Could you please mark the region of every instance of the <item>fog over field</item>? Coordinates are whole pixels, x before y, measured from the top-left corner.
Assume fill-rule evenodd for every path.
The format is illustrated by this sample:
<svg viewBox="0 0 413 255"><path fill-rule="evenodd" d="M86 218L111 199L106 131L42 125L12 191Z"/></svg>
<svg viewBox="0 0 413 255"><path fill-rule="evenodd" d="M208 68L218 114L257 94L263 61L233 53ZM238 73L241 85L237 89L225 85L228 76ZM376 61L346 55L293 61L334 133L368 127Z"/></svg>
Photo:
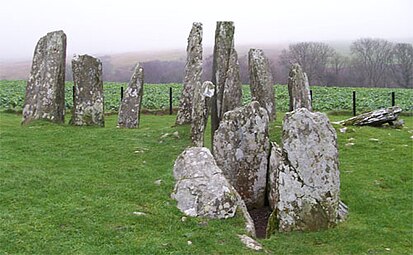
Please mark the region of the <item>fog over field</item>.
<svg viewBox="0 0 413 255"><path fill-rule="evenodd" d="M46 0L37 1L27 0L3 0L0 9L0 60L31 59L37 40L48 32L56 30L64 30L68 37L68 54L109 54L126 52L149 51L171 49L185 49L187 37L193 21L198 21L204 23L204 46L213 46L215 25L217 20L230 20L235 22L235 45L266 44L305 41L332 41L353 40L363 37L378 37L391 40L396 39L413 38L413 31L410 26L413 22L413 0L349 0L345 1L331 0L307 0L285 1L276 0L230 1L215 0L203 1L187 1L181 0L171 1L161 0L141 1L111 0L92 1L76 0L68 1Z"/></svg>

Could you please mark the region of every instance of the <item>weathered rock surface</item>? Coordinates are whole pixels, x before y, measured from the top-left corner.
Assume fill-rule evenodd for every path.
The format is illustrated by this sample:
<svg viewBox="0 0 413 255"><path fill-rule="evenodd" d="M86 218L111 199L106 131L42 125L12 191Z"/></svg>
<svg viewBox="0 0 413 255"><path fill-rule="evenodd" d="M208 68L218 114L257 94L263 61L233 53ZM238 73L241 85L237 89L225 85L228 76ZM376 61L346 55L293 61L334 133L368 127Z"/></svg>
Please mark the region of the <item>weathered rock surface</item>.
<svg viewBox="0 0 413 255"><path fill-rule="evenodd" d="M386 123L389 123L389 125L393 125L393 122L397 120L399 115L402 111L401 107L396 106L392 106L394 107L384 108L369 112L349 118L349 119L338 122L338 124L341 124L345 126L353 125L358 126L362 126L366 125L373 126L380 126Z"/></svg>
<svg viewBox="0 0 413 255"><path fill-rule="evenodd" d="M100 60L88 55L81 55L73 57L72 61L73 79L75 87L75 93L73 101L73 113L70 123L74 125L91 125L104 126L104 100L102 74L102 64Z"/></svg>
<svg viewBox="0 0 413 255"><path fill-rule="evenodd" d="M218 165L222 170L224 174L229 181L239 193L249 209L264 207L266 180L269 150L268 126L269 122L267 112L258 102L254 101L248 105L225 113L219 127L215 133L213 145L214 156Z"/></svg>
<svg viewBox="0 0 413 255"><path fill-rule="evenodd" d="M290 100L289 108L290 112L300 108L306 108L312 112L312 107L311 100L309 84L307 76L305 72L304 72L299 64L293 64L290 70L288 80L288 88Z"/></svg>
<svg viewBox="0 0 413 255"><path fill-rule="evenodd" d="M65 82L66 48L66 35L62 30L49 33L38 41L35 50L32 63L31 72L27 84L24 104L23 109L23 119L22 124L28 123L32 120L37 119L46 119L58 123L64 123L65 97Z"/></svg>
<svg viewBox="0 0 413 255"><path fill-rule="evenodd" d="M177 207L184 213L189 216L199 216L213 218L224 218L233 217L236 213L238 201L236 191L224 176L221 170L217 165L212 155L208 149L204 147L193 147L185 150L176 160L173 171L176 183L172 196L177 202Z"/></svg>
<svg viewBox="0 0 413 255"><path fill-rule="evenodd" d="M270 158L269 177L269 202L274 211L270 219L269 229L285 232L296 230L305 231L314 231L334 226L339 220L339 194L340 184L338 164L338 156L336 132L325 115L320 113L312 113L305 108L301 108L285 115L283 129L283 146L282 150L275 144L273 144Z"/></svg>
<svg viewBox="0 0 413 255"><path fill-rule="evenodd" d="M183 88L176 120L176 124L179 125L191 123L192 111L192 102L194 94L194 90L196 86L201 86L202 66L202 35L203 31L202 27L202 23L194 22L188 38L187 53L187 60L185 68L185 75L183 84Z"/></svg>
<svg viewBox="0 0 413 255"><path fill-rule="evenodd" d="M250 49L248 54L248 58L250 79L250 85L252 101L258 101L262 107L266 109L268 113L270 121L274 120L276 116L275 101L274 87L273 79L270 68L268 59L264 54L263 50L259 49Z"/></svg>
<svg viewBox="0 0 413 255"><path fill-rule="evenodd" d="M234 109L242 105L242 83L240 77L240 72L237 51L234 49L232 49L229 60L227 74L227 78L224 85L224 91L222 97L222 105L220 117L226 112Z"/></svg>
<svg viewBox="0 0 413 255"><path fill-rule="evenodd" d="M118 126L126 128L134 128L139 127L140 117L140 113L142 101L143 94L144 76L144 70L139 63L136 66L127 88L124 94L124 96L120 106L118 117Z"/></svg>
<svg viewBox="0 0 413 255"><path fill-rule="evenodd" d="M211 101L211 135L213 141L213 136L216 129L217 129L222 118L222 106L224 90L226 81L234 78L228 78L228 74L234 74L237 72L235 70L228 73L229 63L231 58L231 54L234 50L234 32L235 30L234 23L230 21L218 21L216 26L215 35L215 42L213 55L213 59L212 82L215 86L215 93Z"/></svg>
<svg viewBox="0 0 413 255"><path fill-rule="evenodd" d="M210 99L214 93L214 85L211 81L206 81L200 86L195 87L194 95L192 104L193 108L192 110L191 137L193 145L199 147L204 147L204 134L208 118L209 111L210 105Z"/></svg>
<svg viewBox="0 0 413 255"><path fill-rule="evenodd" d="M243 244L248 248L257 251L259 251L263 249L262 245L250 237L245 235L238 235L238 236Z"/></svg>

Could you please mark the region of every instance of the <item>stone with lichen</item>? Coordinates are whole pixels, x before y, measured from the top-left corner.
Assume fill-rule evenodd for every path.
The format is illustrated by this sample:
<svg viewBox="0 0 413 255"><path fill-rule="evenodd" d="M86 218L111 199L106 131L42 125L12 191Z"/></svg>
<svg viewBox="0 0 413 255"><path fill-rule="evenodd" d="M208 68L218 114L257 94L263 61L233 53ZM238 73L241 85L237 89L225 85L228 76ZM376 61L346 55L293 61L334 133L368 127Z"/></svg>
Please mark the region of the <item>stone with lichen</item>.
<svg viewBox="0 0 413 255"><path fill-rule="evenodd" d="M263 50L259 49L250 49L248 55L248 62L250 78L250 87L252 100L258 101L263 108L267 110L269 117L270 121L274 120L276 116L275 102L274 85L269 63L268 59L265 55Z"/></svg>
<svg viewBox="0 0 413 255"><path fill-rule="evenodd" d="M133 74L126 90L120 106L118 117L118 126L126 128L134 128L139 127L141 106L142 102L143 93L144 77L144 71L141 65L138 63L136 66Z"/></svg>
<svg viewBox="0 0 413 255"><path fill-rule="evenodd" d="M289 102L289 110L292 111L301 108L306 108L312 112L312 107L311 100L309 84L307 76L305 72L304 72L299 64L293 64L290 70L288 80L288 88L290 101Z"/></svg>
<svg viewBox="0 0 413 255"><path fill-rule="evenodd" d="M202 23L194 22L188 38L187 53L187 60L185 68L185 74L183 84L183 88L178 111L176 119L176 124L180 125L185 124L191 123L192 113L192 102L193 100L195 87L201 86L202 66L202 55L203 51L202 46Z"/></svg>
<svg viewBox="0 0 413 255"><path fill-rule="evenodd" d="M102 64L100 60L88 55L80 55L74 57L72 60L72 64L73 78L75 89L73 104L72 117L70 121L71 124L80 126L84 125L88 126L95 125L104 127L104 96L103 91L102 68Z"/></svg>
<svg viewBox="0 0 413 255"><path fill-rule="evenodd" d="M247 105L225 113L219 127L216 131L214 137L213 148L214 156L218 165L222 170L225 176L238 192L241 196L249 209L259 208L264 206L265 202L265 194L269 147L268 129L269 121L267 112L258 102L254 101Z"/></svg>
<svg viewBox="0 0 413 255"><path fill-rule="evenodd" d="M30 75L27 84L24 104L23 107L23 124L29 123L32 119L46 119L58 123L64 123L65 97L65 72L66 50L66 35L62 30L49 33L38 41L34 53Z"/></svg>
<svg viewBox="0 0 413 255"><path fill-rule="evenodd" d="M191 139L194 146L203 147L204 145L204 135L207 122L210 105L210 99L214 93L214 85L211 81L206 81L200 86L195 87L194 95L192 105L193 109L192 110L191 135Z"/></svg>

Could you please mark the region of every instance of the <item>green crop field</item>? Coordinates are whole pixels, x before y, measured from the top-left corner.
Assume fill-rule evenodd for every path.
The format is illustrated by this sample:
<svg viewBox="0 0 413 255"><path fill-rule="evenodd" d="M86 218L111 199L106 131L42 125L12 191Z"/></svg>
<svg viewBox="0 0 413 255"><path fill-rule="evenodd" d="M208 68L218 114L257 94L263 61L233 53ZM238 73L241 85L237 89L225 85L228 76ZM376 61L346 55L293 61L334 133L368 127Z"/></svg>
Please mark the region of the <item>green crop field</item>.
<svg viewBox="0 0 413 255"><path fill-rule="evenodd" d="M413 90L409 89L366 88L345 88L312 86L313 96L313 106L316 111L352 111L352 91L356 91L357 100L356 107L358 113L374 110L379 108L391 106L391 92L395 92L396 104L403 108L404 112L413 113ZM165 110L169 109L169 89L171 86L173 93L173 108L179 107L179 102L182 86L181 84L145 84L144 89L143 108L149 110ZM0 83L0 110L4 110L21 111L24 101L26 81L8 81L2 80ZM126 90L127 84L125 83L104 82L105 110L108 112L117 112L119 107L120 99L120 89L122 85ZM286 85L275 85L276 103L277 111L285 112L288 111L288 91ZM72 82L66 82L66 106L69 110L72 106ZM251 101L249 86L244 84L243 89L243 104L247 103Z"/></svg>

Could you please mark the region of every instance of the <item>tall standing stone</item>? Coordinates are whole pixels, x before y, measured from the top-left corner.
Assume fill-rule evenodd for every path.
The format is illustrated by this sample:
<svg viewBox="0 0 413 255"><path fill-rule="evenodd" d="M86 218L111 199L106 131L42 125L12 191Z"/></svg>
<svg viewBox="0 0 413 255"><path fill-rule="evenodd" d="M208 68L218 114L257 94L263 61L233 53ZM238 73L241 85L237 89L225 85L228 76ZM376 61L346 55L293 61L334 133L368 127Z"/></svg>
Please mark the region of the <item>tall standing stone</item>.
<svg viewBox="0 0 413 255"><path fill-rule="evenodd" d="M26 92L23 110L23 124L28 123L34 119L45 119L59 123L64 123L65 97L65 79L66 45L66 35L62 30L49 33L38 41L35 50L33 58L30 76L27 82Z"/></svg>
<svg viewBox="0 0 413 255"><path fill-rule="evenodd" d="M191 137L193 145L199 147L204 147L204 136L205 128L207 123L209 110L210 106L210 99L214 93L214 84L209 81L205 81L200 88L200 86L195 86L194 96L192 105L193 107L192 112L191 133Z"/></svg>
<svg viewBox="0 0 413 255"><path fill-rule="evenodd" d="M138 63L135 68L134 72L131 78L120 106L118 118L118 126L126 128L134 128L139 127L140 119L140 113L142 101L143 94L144 74L144 70L140 64Z"/></svg>
<svg viewBox="0 0 413 255"><path fill-rule="evenodd" d="M258 101L262 107L266 109L268 113L270 121L274 120L276 116L274 87L273 80L270 68L268 59L264 54L263 50L259 49L250 49L248 55L250 82L251 95L252 99Z"/></svg>
<svg viewBox="0 0 413 255"><path fill-rule="evenodd" d="M75 56L72 60L73 79L75 87L75 91L73 101L73 111L70 123L74 125L91 125L104 126L104 100L102 74L102 64L100 60L88 55L81 55L79 56Z"/></svg>
<svg viewBox="0 0 413 255"><path fill-rule="evenodd" d="M290 102L289 106L289 110L292 111L296 110L300 108L306 108L312 112L312 107L311 100L309 84L307 76L305 72L304 72L299 64L293 64L290 70L288 80L288 87Z"/></svg>
<svg viewBox="0 0 413 255"><path fill-rule="evenodd" d="M223 114L222 109L223 96L224 92L225 84L228 78L229 61L231 58L231 52L235 51L234 46L234 34L235 28L233 22L229 21L218 21L216 26L215 37L215 42L213 56L212 83L215 84L215 93L212 99L211 110L211 135L213 140L214 133L218 127Z"/></svg>
<svg viewBox="0 0 413 255"><path fill-rule="evenodd" d="M282 232L287 232L295 230L304 231L315 231L328 228L336 225L340 218L339 211L339 199L340 181L339 177L337 139L335 130L330 123L326 115L319 113L313 113L304 107L287 114L284 119L282 141L282 149L273 144L270 158L269 175L269 204L274 211L269 222L274 222L270 228Z"/></svg>
<svg viewBox="0 0 413 255"><path fill-rule="evenodd" d="M238 58L238 54L234 48L231 52L229 61L228 65L227 76L224 86L224 91L222 97L222 103L221 116L226 112L234 109L242 105L242 83L240 77L240 72Z"/></svg>
<svg viewBox="0 0 413 255"><path fill-rule="evenodd" d="M214 154L217 164L222 170L224 174L229 181L239 193L249 209L260 208L264 206L265 202L265 195L267 172L269 149L268 127L269 121L267 112L256 100L248 105L225 113L218 129L216 130L213 144Z"/></svg>
<svg viewBox="0 0 413 255"><path fill-rule="evenodd" d="M202 66L202 35L203 31L202 27L202 23L194 22L188 38L187 53L187 60L185 68L185 75L183 84L183 88L176 120L176 124L179 125L191 123L192 111L192 102L194 94L194 89L201 86Z"/></svg>

